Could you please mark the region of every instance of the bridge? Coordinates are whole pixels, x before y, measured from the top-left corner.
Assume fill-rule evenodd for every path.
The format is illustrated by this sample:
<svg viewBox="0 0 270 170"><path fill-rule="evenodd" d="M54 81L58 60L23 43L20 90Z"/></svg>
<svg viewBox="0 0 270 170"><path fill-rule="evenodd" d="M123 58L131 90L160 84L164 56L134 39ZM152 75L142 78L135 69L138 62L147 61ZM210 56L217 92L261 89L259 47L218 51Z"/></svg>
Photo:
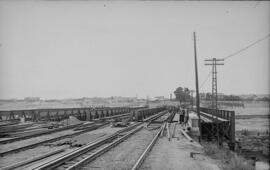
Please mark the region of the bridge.
<svg viewBox="0 0 270 170"><path fill-rule="evenodd" d="M70 116L73 116L83 121L92 121L105 119L108 117L112 118L113 117L122 116L127 113L136 121L143 121L144 119L164 110L166 110L166 107L149 108L142 106L138 107L106 107L94 108L90 107L78 108L61 108L39 109L10 110L4 110L0 111L0 120L4 121L5 120L11 121L16 120L23 118L28 121L38 122L39 121L58 121L66 119ZM227 143L229 147L233 150L235 146L235 112L226 110L215 110L208 108L202 107L200 108L201 112L201 135L203 139L208 140L218 139Z"/></svg>
<svg viewBox="0 0 270 170"><path fill-rule="evenodd" d="M234 111L222 110L218 109L216 110L209 108L202 107L200 108L201 126L201 134L202 138L209 141L215 139L219 139L220 141L218 142L226 142L231 150L234 150L235 144L235 113Z"/></svg>
<svg viewBox="0 0 270 170"><path fill-rule="evenodd" d="M147 107L107 107L95 108L89 107L85 107L83 108L61 108L39 109L35 109L13 110L4 110L0 111L0 120L17 120L21 118L25 118L25 120L36 121L57 121L65 119L69 117L69 116L73 116L79 119L80 120L85 120L89 121L94 119L98 119L110 116L120 115L121 114L128 113L135 110L145 108Z"/></svg>

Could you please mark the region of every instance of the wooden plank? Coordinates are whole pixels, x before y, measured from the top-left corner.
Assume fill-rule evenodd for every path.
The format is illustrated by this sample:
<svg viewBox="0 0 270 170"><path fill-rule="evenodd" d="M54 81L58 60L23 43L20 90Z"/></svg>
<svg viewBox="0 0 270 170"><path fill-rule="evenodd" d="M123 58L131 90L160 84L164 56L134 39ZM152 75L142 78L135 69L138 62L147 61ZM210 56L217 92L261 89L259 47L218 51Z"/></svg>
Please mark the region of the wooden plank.
<svg viewBox="0 0 270 170"><path fill-rule="evenodd" d="M234 110L231 114L230 126L231 136L230 135L231 141L230 139L231 144L230 149L233 150L235 149L235 114Z"/></svg>
<svg viewBox="0 0 270 170"><path fill-rule="evenodd" d="M212 123L213 121L207 118L203 117L203 116L202 114L201 118L204 122L208 123Z"/></svg>
<svg viewBox="0 0 270 170"><path fill-rule="evenodd" d="M173 123L173 129L172 138L176 137L175 136L175 133L176 123Z"/></svg>
<svg viewBox="0 0 270 170"><path fill-rule="evenodd" d="M165 135L164 134L164 132L166 124L164 124L162 125L162 129L160 135L161 136Z"/></svg>
<svg viewBox="0 0 270 170"><path fill-rule="evenodd" d="M180 129L181 133L191 142L193 142L193 139L182 129Z"/></svg>
<svg viewBox="0 0 270 170"><path fill-rule="evenodd" d="M201 111L201 115L207 117L209 120L209 118L212 119L212 115ZM220 121L226 122L230 121L219 117L216 118ZM215 120L216 117L217 116L213 116Z"/></svg>
<svg viewBox="0 0 270 170"><path fill-rule="evenodd" d="M169 142L171 139L170 127L170 123L167 123L167 127L166 125L167 131L167 135Z"/></svg>

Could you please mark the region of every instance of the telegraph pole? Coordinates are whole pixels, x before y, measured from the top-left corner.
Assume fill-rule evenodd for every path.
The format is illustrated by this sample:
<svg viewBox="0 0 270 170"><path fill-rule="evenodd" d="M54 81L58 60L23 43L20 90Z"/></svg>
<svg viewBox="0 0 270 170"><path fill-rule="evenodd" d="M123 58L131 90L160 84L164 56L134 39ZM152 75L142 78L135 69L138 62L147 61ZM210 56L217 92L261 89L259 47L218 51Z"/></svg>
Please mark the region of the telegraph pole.
<svg viewBox="0 0 270 170"><path fill-rule="evenodd" d="M201 132L202 134L201 130L201 126L200 111L200 102L199 93L198 78L197 60L196 42L196 33L194 32L194 50L195 66L195 74L196 90L196 106L199 122L198 120L199 131L200 135L199 133L199 143L201 143L201 134L202 136Z"/></svg>
<svg viewBox="0 0 270 170"><path fill-rule="evenodd" d="M214 116L215 114L216 126L216 130L217 140L218 144L220 144L219 131L219 127L217 115L218 104L217 87L217 65L224 65L224 63L221 63L225 60L223 59L219 59L213 58L211 59L206 59L205 61L205 65L211 65L212 67L212 99L212 119L214 119L213 115ZM221 140L222 142L222 138L221 136Z"/></svg>

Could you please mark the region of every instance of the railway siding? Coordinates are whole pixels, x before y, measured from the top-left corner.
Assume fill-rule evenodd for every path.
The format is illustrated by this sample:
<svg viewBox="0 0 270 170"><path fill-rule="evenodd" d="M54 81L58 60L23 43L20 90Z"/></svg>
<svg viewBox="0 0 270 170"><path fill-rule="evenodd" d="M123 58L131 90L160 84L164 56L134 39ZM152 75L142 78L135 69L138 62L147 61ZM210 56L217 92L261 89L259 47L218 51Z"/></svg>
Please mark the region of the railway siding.
<svg viewBox="0 0 270 170"><path fill-rule="evenodd" d="M56 166L52 164L54 169L63 169L77 167L77 163L81 167L80 161L88 160L83 163L87 163L89 158L90 162L95 161L102 157L116 147L120 146L124 143L131 141L130 146L133 146L135 152L123 148L119 151L127 151L128 153L137 154L132 156L133 162L127 168L131 168L152 140L154 136L156 136L158 131L160 132L161 123L168 120L168 118L171 114L167 112L165 107L159 107L161 108L140 109L137 113L136 111L123 116L127 119L141 121L143 122L130 122L131 125L126 128L107 126L109 122L104 120L95 122L93 124L93 128L83 127L88 129L75 131L71 129L50 134L46 134L27 139L17 140L10 143L2 144L0 155L2 156L1 160L3 163L0 167L4 167L9 165L13 166L17 162L32 162L28 164L26 164L21 168L42 169L46 168L47 164L51 162L60 159ZM71 157L62 161L58 154L52 156L56 159L50 159L51 155L45 158L45 154L53 150L61 149L64 151L61 157L65 157L70 154ZM44 157L44 159L37 160L36 162L30 160L34 157ZM75 150L81 150L82 152L74 155ZM89 149L84 150L89 144ZM134 138L137 140L130 140L129 138ZM119 155L126 155L123 153L119 153ZM113 117L122 117L118 115ZM105 117L105 119L110 119L109 117ZM127 155L123 157L130 157ZM90 146L95 143L95 145Z"/></svg>
<svg viewBox="0 0 270 170"><path fill-rule="evenodd" d="M145 128L135 134L122 143L117 146L106 153L87 165L86 165L81 169L92 169L96 167L101 167L104 169L110 170L117 169L131 169L134 164L135 164L137 160L144 151L147 146L151 141L155 135L158 130L159 129L153 130L149 130Z"/></svg>

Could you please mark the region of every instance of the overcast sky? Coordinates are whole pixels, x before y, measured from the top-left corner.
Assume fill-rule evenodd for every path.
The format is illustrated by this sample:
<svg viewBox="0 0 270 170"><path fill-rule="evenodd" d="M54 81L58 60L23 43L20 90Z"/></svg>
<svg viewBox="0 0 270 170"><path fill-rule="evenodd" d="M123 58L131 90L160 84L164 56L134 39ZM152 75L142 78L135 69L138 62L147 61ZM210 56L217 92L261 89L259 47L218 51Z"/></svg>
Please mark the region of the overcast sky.
<svg viewBox="0 0 270 170"><path fill-rule="evenodd" d="M29 96L38 96L44 98L62 98L124 96L137 96L143 98L163 95L167 97L179 86L195 89L194 64L194 55L192 33L196 30L197 40L199 79L201 85L212 68L204 65L204 59L213 57L222 58L269 34L270 26L270 3L256 1L234 2L181 2L171 1L167 2L135 1L131 2L107 1L100 2L96 1L56 1L0 1L0 98L21 98ZM224 66L218 66L218 92L231 94L269 93L269 38L242 52L226 60ZM201 88L202 92L211 91L211 76Z"/></svg>

